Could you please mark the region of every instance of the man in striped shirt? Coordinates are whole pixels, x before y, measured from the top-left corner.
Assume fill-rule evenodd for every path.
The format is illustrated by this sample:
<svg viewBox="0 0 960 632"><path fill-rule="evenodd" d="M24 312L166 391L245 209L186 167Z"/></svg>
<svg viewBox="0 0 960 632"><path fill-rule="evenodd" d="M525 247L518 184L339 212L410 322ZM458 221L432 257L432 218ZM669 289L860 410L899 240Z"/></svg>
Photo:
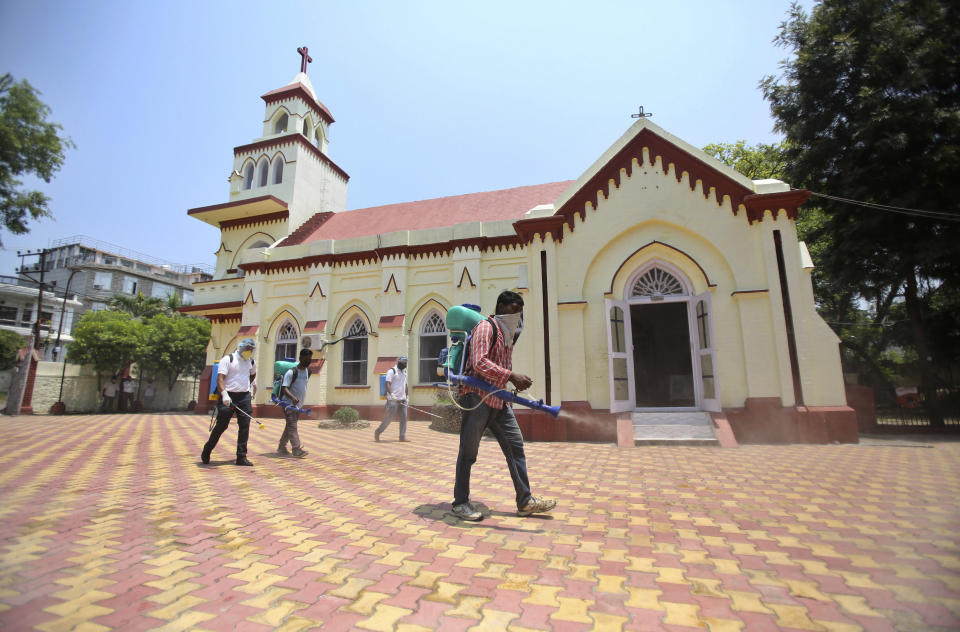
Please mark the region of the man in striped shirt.
<svg viewBox="0 0 960 632"><path fill-rule="evenodd" d="M482 519L482 514L469 501L471 467L476 462L480 441L488 427L502 448L515 489L518 515L527 516L552 510L557 502L533 497L530 492L522 434L509 404L478 389L464 386L460 391L458 401L463 410L452 513L460 519L474 521ZM530 377L512 371L512 355L514 343L519 335L522 321L523 298L513 291L503 291L498 298L494 317L480 322L472 331L466 374L475 376L503 390L509 383L521 391L533 385Z"/></svg>

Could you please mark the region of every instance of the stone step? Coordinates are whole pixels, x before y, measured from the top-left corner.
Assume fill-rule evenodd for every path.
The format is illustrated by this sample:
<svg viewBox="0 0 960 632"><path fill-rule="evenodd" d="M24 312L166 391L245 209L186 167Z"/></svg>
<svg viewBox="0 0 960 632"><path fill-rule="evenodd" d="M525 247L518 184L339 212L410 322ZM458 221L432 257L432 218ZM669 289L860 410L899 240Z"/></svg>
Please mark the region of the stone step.
<svg viewBox="0 0 960 632"><path fill-rule="evenodd" d="M631 417L632 425L637 426L672 425L704 426L712 427L712 420L708 412L702 411L686 411L684 412L632 412Z"/></svg>

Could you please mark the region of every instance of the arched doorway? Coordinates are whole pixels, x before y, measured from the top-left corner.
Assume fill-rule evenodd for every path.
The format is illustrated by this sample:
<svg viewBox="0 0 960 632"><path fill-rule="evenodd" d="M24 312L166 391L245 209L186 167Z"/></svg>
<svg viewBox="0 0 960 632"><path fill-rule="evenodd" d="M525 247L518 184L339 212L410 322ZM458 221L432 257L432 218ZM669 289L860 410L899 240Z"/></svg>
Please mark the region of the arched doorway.
<svg viewBox="0 0 960 632"><path fill-rule="evenodd" d="M610 378L611 412L634 410L661 411L719 410L715 373L710 294L694 295L691 283L679 269L662 261L653 261L638 269L626 284L624 299L607 299L608 346Z"/></svg>

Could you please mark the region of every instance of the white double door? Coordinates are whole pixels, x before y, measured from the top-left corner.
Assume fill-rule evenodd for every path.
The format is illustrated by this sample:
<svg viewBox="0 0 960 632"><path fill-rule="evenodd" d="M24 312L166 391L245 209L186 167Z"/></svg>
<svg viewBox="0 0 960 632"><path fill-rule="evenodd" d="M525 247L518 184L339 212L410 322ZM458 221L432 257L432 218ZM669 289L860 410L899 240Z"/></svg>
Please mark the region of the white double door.
<svg viewBox="0 0 960 632"><path fill-rule="evenodd" d="M715 371L714 347L709 292L694 296L673 296L624 300L606 299L607 330L611 412L639 410L659 411L720 410Z"/></svg>

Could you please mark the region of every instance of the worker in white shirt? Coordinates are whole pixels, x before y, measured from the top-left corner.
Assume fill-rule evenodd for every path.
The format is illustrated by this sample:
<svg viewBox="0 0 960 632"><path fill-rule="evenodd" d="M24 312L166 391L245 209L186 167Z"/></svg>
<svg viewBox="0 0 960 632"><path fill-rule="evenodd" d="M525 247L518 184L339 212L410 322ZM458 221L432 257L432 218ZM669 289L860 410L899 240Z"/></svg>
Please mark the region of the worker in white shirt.
<svg viewBox="0 0 960 632"><path fill-rule="evenodd" d="M254 339L246 338L239 343L236 352L224 356L218 364L217 381L220 397L217 412L217 421L202 451L201 458L204 465L209 463L211 453L223 433L227 428L236 408L237 414L238 436L237 442L236 465L251 466L251 462L246 458L249 427L252 415L252 396L255 392L256 386L254 380L256 373L255 363L252 357L256 345Z"/></svg>
<svg viewBox="0 0 960 632"><path fill-rule="evenodd" d="M399 431L399 441L406 442L405 434L407 423L407 414L406 407L408 395L407 374L407 356L399 356L396 365L389 370L386 375L386 401L384 419L375 432L375 441L379 441L380 436L394 418L399 418L400 422Z"/></svg>

